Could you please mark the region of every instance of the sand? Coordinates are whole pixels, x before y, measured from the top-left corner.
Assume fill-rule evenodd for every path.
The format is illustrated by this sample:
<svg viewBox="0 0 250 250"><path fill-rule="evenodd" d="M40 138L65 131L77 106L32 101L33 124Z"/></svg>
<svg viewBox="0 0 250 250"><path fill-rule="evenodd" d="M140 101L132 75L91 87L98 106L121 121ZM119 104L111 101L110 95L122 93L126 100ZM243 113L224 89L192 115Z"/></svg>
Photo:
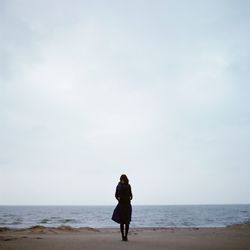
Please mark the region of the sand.
<svg viewBox="0 0 250 250"><path fill-rule="evenodd" d="M194 250L219 249L224 249L229 250L234 249L241 250L250 249L250 224L244 224L242 225L236 225L225 228L131 228L128 242L121 241L120 236L119 229L102 229L84 228L76 229L68 227L49 228L38 226L27 229L14 229L0 228L0 249L9 250L15 249L22 250L39 250L43 249L50 250L82 250L86 249L103 250L122 249L147 250L159 250L163 249L174 250L185 250L190 249Z"/></svg>

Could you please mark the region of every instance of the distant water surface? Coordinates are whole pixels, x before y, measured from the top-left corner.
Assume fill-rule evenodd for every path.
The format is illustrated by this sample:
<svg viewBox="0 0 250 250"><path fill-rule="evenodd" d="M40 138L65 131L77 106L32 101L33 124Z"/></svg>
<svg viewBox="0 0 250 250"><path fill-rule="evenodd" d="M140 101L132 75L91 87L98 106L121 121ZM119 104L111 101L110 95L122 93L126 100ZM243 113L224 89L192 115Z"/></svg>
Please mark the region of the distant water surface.
<svg viewBox="0 0 250 250"><path fill-rule="evenodd" d="M133 227L224 227L232 224L243 223L250 220L250 205L169 205L165 206L133 206L133 213L131 225ZM92 227L96 228L107 227L117 227L117 224L111 220L112 213L115 206L0 206L0 227L21 228L25 228L37 225L40 225L48 227L55 227L63 225L74 227Z"/></svg>

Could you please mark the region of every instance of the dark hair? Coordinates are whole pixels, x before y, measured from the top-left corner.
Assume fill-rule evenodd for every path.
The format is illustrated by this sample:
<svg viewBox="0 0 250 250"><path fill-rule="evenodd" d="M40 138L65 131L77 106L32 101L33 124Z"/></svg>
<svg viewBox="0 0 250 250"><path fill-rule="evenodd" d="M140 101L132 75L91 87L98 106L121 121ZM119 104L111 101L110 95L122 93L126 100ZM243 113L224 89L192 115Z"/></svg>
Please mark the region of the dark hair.
<svg viewBox="0 0 250 250"><path fill-rule="evenodd" d="M126 184L129 184L129 180L125 174L122 174L120 178L120 181L122 181Z"/></svg>

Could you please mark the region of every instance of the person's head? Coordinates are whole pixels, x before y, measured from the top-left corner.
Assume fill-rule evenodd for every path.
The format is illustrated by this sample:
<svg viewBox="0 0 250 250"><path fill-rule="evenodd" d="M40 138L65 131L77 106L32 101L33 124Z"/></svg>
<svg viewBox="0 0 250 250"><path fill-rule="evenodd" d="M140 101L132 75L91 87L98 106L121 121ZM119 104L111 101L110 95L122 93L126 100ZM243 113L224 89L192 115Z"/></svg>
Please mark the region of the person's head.
<svg viewBox="0 0 250 250"><path fill-rule="evenodd" d="M120 178L120 182L127 184L129 183L129 181L126 175L124 174L122 174Z"/></svg>

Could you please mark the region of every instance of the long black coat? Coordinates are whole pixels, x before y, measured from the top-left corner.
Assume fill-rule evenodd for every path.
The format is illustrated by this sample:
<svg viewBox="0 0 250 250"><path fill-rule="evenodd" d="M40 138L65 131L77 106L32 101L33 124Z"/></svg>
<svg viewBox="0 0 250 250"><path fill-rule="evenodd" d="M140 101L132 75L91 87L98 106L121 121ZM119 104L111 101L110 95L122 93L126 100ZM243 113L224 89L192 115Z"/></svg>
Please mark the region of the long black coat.
<svg viewBox="0 0 250 250"><path fill-rule="evenodd" d="M129 224L131 220L132 210L131 201L133 197L131 187L129 184L121 183L121 182L117 185L116 189L115 196L118 201L118 203L114 211L112 216L112 220L120 224Z"/></svg>

